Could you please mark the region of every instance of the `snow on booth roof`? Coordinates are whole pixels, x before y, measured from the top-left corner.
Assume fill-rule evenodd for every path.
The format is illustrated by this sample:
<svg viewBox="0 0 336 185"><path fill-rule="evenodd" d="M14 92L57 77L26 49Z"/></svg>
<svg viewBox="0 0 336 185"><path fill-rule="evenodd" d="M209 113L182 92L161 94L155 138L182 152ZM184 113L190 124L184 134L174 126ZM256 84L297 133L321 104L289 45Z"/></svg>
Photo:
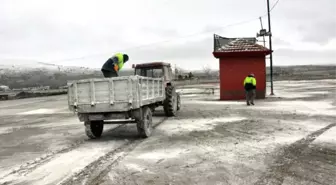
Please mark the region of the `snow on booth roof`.
<svg viewBox="0 0 336 185"><path fill-rule="evenodd" d="M267 51L269 50L265 47L255 43L251 43L243 38L238 38L234 40L225 45L218 49L218 52L230 52L247 51Z"/></svg>
<svg viewBox="0 0 336 185"><path fill-rule="evenodd" d="M257 39L252 37L253 38L230 38L222 37L218 35L215 35L214 38L214 52L240 52L259 51L269 51L269 49L263 46L256 43L257 41Z"/></svg>

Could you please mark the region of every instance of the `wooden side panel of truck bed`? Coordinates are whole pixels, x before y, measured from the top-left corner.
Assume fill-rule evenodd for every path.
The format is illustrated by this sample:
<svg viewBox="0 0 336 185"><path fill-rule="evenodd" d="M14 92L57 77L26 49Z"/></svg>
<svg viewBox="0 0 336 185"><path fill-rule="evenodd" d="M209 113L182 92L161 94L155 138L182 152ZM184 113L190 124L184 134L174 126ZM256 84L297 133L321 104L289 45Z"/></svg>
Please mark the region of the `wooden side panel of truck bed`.
<svg viewBox="0 0 336 185"><path fill-rule="evenodd" d="M139 108L142 106L158 102L163 101L165 97L165 92L162 78L151 78L139 76L128 76L124 77L105 78L93 79L89 79L74 81L69 83L68 96L68 100L69 110L76 111L79 113L92 113L115 112L123 112Z"/></svg>

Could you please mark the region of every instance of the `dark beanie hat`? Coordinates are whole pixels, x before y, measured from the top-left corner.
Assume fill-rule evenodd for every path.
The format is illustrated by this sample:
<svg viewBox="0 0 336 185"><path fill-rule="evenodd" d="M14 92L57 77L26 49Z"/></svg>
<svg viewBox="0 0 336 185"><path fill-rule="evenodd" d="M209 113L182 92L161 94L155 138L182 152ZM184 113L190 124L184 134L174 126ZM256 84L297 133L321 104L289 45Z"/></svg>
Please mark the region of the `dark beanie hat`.
<svg viewBox="0 0 336 185"><path fill-rule="evenodd" d="M127 62L129 60L129 56L126 54L123 55L124 61L125 62Z"/></svg>

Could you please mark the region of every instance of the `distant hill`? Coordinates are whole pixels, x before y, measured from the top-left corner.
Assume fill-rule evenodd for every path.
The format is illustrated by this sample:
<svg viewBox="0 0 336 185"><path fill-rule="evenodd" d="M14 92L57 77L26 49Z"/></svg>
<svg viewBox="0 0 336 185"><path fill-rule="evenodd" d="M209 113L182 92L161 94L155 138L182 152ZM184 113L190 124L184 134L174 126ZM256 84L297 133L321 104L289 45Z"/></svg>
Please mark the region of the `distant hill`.
<svg viewBox="0 0 336 185"><path fill-rule="evenodd" d="M273 72L274 80L301 80L320 79L331 79L329 78L335 79L336 77L336 65L300 65L296 66L277 66L273 67ZM270 77L270 69L268 66L266 70L267 75L267 79L271 78Z"/></svg>
<svg viewBox="0 0 336 185"><path fill-rule="evenodd" d="M52 88L57 88L66 85L68 80L76 80L88 78L98 78L103 77L101 71L98 69L94 69L83 67L71 67L45 63L37 63L26 65L0 65L0 85L5 85L11 88L21 88L28 87L45 86L49 86ZM128 75L133 74L133 70L126 70L119 75Z"/></svg>
<svg viewBox="0 0 336 185"><path fill-rule="evenodd" d="M4 85L13 88L33 87L40 86L49 86L52 88L57 88L66 85L68 80L75 80L91 78L99 78L103 77L100 69L94 69L82 67L71 67L38 62L34 64L26 65L0 65L0 85ZM336 78L336 65L307 65L303 66L278 66L274 67L274 80L304 79L313 79ZM199 70L197 71L191 71L195 77L206 78L205 71ZM123 76L133 75L134 73L132 69L128 69L121 71L120 75ZM218 75L218 70L212 70L211 74L215 76ZM268 77L269 79L269 68L267 68ZM185 72L190 72L186 70L182 70Z"/></svg>

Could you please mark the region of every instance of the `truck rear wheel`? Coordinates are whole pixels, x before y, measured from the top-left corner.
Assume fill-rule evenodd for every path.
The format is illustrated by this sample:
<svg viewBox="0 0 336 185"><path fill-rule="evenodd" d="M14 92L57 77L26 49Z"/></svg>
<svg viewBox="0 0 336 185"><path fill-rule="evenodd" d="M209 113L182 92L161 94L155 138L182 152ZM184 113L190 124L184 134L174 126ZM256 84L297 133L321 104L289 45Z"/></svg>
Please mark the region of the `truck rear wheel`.
<svg viewBox="0 0 336 185"><path fill-rule="evenodd" d="M142 116L141 120L138 120L137 123L137 128L139 136L145 138L149 137L152 133L153 128L152 121L152 113L149 107L144 107L142 111Z"/></svg>
<svg viewBox="0 0 336 185"><path fill-rule="evenodd" d="M85 125L85 131L87 136L92 139L100 138L103 132L104 122L105 121L88 121L84 123Z"/></svg>
<svg viewBox="0 0 336 185"><path fill-rule="evenodd" d="M166 116L174 116L176 115L177 107L177 94L175 88L176 87L171 86L167 86L166 89L166 98L163 105L164 111Z"/></svg>

